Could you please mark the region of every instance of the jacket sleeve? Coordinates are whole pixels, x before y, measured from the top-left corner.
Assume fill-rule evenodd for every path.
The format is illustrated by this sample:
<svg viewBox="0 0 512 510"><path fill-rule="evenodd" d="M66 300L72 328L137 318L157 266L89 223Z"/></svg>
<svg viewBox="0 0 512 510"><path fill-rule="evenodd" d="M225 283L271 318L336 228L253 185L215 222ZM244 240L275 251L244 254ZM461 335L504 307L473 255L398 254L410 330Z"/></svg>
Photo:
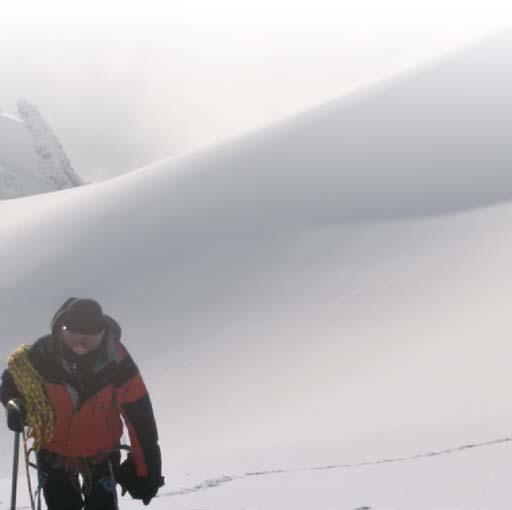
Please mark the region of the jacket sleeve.
<svg viewBox="0 0 512 510"><path fill-rule="evenodd" d="M158 434L153 410L150 398L144 382L135 363L125 348L121 345L122 353L122 359L117 368L117 372L114 384L115 388L116 399L129 433L133 456L135 463L137 476L159 479L161 475L161 454L158 442Z"/></svg>
<svg viewBox="0 0 512 510"><path fill-rule="evenodd" d="M6 369L3 373L1 378L0 391L0 400L5 407L9 401L14 398L21 398L21 394L16 386L13 378L10 372Z"/></svg>

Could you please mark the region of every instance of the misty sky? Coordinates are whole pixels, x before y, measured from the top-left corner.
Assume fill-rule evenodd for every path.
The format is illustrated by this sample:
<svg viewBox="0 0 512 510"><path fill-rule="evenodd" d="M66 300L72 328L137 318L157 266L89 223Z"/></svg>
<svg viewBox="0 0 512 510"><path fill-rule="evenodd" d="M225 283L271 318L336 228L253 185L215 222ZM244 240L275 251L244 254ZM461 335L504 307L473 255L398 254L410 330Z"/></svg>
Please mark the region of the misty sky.
<svg viewBox="0 0 512 510"><path fill-rule="evenodd" d="M505 2L390 0L382 2L368 0L348 1L204 1L189 0L175 3L155 2L134 6L128 2L89 2L80 13L62 1L51 0L44 2L24 2L22 7L3 6L0 36L0 109L14 113L18 97L24 97L36 105L53 127L79 174L86 180L100 180L120 174L162 158L192 150L262 126L444 54L512 26L512 9Z"/></svg>

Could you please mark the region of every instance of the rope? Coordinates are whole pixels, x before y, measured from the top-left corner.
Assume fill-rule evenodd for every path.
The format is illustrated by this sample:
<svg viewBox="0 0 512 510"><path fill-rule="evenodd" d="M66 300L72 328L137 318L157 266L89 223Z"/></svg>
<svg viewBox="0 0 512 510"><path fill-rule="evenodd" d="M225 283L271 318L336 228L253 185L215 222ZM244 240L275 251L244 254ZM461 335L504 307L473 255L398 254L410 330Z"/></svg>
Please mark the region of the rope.
<svg viewBox="0 0 512 510"><path fill-rule="evenodd" d="M30 346L26 345L22 345L10 354L7 362L8 368L14 379L16 386L20 392L25 406L26 412L25 422L28 427L28 431L27 436L34 439L33 449L37 452L41 447L43 441L51 441L53 434L54 413L45 393L43 380L39 374L34 368L30 362L28 355Z"/></svg>
<svg viewBox="0 0 512 510"><path fill-rule="evenodd" d="M78 462L79 471L81 475L83 480L83 484L82 491L86 497L91 495L93 483L93 478L92 471L87 458L83 457L82 462Z"/></svg>
<svg viewBox="0 0 512 510"><path fill-rule="evenodd" d="M30 346L22 345L10 354L7 362L8 368L21 395L25 409L25 415L22 433L26 475L32 510L36 510L36 506L30 473L30 452L39 450L43 440L50 441L53 433L53 411L46 396L42 378L33 367L28 356ZM34 439L33 445L29 450L27 442L29 437ZM40 509L40 486L38 486L38 506Z"/></svg>
<svg viewBox="0 0 512 510"><path fill-rule="evenodd" d="M32 486L30 472L29 468L30 466L30 458L29 460L30 451L27 446L27 435L24 427L22 432L23 442L24 453L26 473L27 482L28 486L28 490L30 495L31 505L32 510L35 510L35 503L34 496L32 490Z"/></svg>

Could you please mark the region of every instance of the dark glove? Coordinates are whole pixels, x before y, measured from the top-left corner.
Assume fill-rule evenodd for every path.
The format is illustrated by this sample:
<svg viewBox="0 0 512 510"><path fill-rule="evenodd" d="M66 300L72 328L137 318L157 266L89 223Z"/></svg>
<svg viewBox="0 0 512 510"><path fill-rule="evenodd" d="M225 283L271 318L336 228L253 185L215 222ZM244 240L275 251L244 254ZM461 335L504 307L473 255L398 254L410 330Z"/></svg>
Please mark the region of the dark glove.
<svg viewBox="0 0 512 510"><path fill-rule="evenodd" d="M133 499L140 499L143 501L144 505L148 505L150 503L151 499L155 497L159 489L164 483L163 478L155 479L148 477L137 477L132 481L131 486L127 489Z"/></svg>
<svg viewBox="0 0 512 510"><path fill-rule="evenodd" d="M25 408L21 399L13 399L8 402L6 407L7 413L7 422L8 428L14 432L22 432L24 427L25 412Z"/></svg>
<svg viewBox="0 0 512 510"><path fill-rule="evenodd" d="M164 478L160 476L138 477L136 471L135 464L131 455L129 455L127 459L116 469L115 476L117 482L122 487L122 495L128 492L132 498L142 500L144 505L148 505L152 499L156 496L159 488L164 485Z"/></svg>

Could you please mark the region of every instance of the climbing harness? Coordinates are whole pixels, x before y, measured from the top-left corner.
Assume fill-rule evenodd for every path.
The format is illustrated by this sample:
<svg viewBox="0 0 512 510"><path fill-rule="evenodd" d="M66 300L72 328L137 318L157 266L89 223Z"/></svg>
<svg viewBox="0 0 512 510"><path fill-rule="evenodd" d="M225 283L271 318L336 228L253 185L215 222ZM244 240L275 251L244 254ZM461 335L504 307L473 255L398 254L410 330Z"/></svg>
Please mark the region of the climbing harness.
<svg viewBox="0 0 512 510"><path fill-rule="evenodd" d="M95 455L90 457L69 457L52 452L42 450L43 455L40 459L40 465L31 464L32 467L38 469L40 484L39 490L43 487L46 476L43 469L57 470L66 474L71 485L77 493L88 498L91 494L95 483L101 484L106 491L112 493L114 501L114 509L119 510L118 503L114 465L114 458L118 457L122 451L131 452L131 447L127 445L121 445L112 449L102 451Z"/></svg>

